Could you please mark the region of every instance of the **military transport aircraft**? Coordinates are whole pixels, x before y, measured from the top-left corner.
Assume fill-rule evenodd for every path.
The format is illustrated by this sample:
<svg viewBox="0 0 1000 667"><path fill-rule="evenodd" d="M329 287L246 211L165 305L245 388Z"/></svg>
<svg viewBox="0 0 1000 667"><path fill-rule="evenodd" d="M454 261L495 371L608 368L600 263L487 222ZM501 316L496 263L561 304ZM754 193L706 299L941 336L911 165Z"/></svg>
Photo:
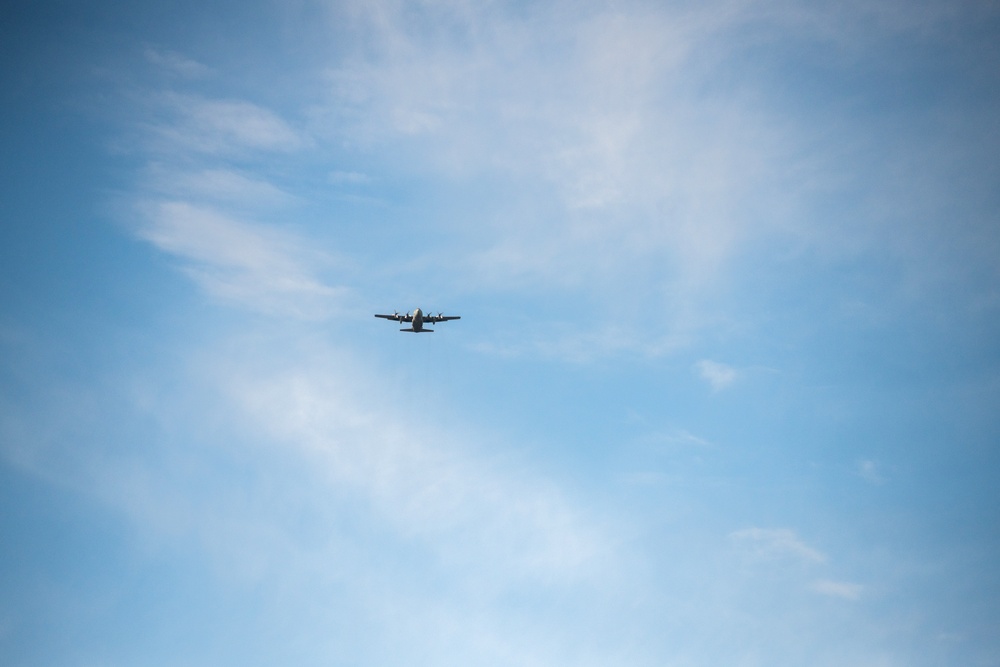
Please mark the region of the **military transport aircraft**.
<svg viewBox="0 0 1000 667"><path fill-rule="evenodd" d="M395 312L391 315L375 314L375 317L394 321L402 323L412 323L411 328L403 328L399 331L419 333L424 332L433 332L433 330L423 328L423 324L434 324L451 320L458 320L461 316L444 316L441 312L436 316L425 314L419 308L415 308L412 315L408 313L406 315Z"/></svg>

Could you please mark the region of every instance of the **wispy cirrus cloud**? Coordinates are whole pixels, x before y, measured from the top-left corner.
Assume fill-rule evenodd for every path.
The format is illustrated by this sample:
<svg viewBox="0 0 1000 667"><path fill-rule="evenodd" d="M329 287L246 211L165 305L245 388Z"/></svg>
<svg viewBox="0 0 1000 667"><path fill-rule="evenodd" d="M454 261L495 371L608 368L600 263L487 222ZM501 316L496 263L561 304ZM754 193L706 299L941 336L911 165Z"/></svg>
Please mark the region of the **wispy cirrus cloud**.
<svg viewBox="0 0 1000 667"><path fill-rule="evenodd" d="M843 112L870 94L850 71L905 81L919 68L884 46L896 39L923 45L948 43L954 21L990 12L977 6L947 7L939 2L872 6L854 2L829 6L782 0L755 0L701 5L667 4L540 3L516 10L509 6L474 7L464 3L329 3L349 57L335 60L326 71L327 96L313 111L311 126L323 140L356 146L370 155L391 154L398 174L435 174L461 188L479 179L492 185L473 225L448 222L466 238L456 243L470 260L460 268L463 283L491 290L585 294L602 308L616 307L623 294L652 305L654 325L643 327L650 313L626 308L617 322L643 345L662 335L699 334L728 315L715 299L740 286L736 275L754 276L778 269L821 281L823 269L803 258L861 256L886 242L902 248L911 228L885 212L925 190L915 178L896 174L919 171L933 183L956 170L939 157L950 153L910 139L927 136L919 122L892 123L897 137L886 141L878 105L863 105L865 113L848 123ZM829 75L843 87L827 94L808 87L784 85L784 76ZM576 340L577 359L617 353L598 339ZM929 222L911 236L916 246L946 230ZM831 215L831 200L852 202L851 215ZM546 332L543 343L555 348L561 342ZM968 168L971 181L987 179ZM950 196L936 191L933 198L949 202ZM911 254L902 263L917 267Z"/></svg>
<svg viewBox="0 0 1000 667"><path fill-rule="evenodd" d="M734 368L726 364L706 359L697 362L694 367L700 378L709 384L713 390L717 392L725 389L731 386L739 377L739 372Z"/></svg>
<svg viewBox="0 0 1000 667"><path fill-rule="evenodd" d="M251 152L291 153L307 146L310 141L304 133L295 129L277 113L247 100L211 98L192 94L165 92L154 96L154 104L162 120L146 123L147 146L153 154L175 155L179 153L208 156L237 156Z"/></svg>
<svg viewBox="0 0 1000 667"><path fill-rule="evenodd" d="M306 237L266 221L280 215L284 219L300 200L271 180L270 170L252 167L254 160L266 155L300 153L312 144L306 133L294 128L281 114L245 99L222 98L170 90L149 92L142 105L143 117L137 122L138 146L147 163L139 173L129 213L136 217L127 226L136 236L180 260L183 271L210 295L260 312L309 319L322 319L334 313L347 294L346 288L329 285L322 276L334 265L332 254L310 245ZM183 55L148 49L146 58L159 67L197 70Z"/></svg>
<svg viewBox="0 0 1000 667"><path fill-rule="evenodd" d="M790 558L807 563L824 563L827 559L826 555L820 551L808 545L793 531L789 529L764 529L756 527L752 527L734 531L729 537L736 543L748 549L750 553L757 557L766 559L785 558Z"/></svg>
<svg viewBox="0 0 1000 667"><path fill-rule="evenodd" d="M140 204L141 223L134 229L137 236L183 261L183 270L210 294L261 312L294 316L309 319L321 319L334 313L348 292L345 288L327 285L320 277L321 270L331 264L331 258L323 253L307 247L301 239L273 227L245 221L219 212L211 208L182 201L154 201Z"/></svg>
<svg viewBox="0 0 1000 667"><path fill-rule="evenodd" d="M857 462L856 473L863 479L873 485L880 485L885 482L885 478L881 470L881 466L875 461L866 459Z"/></svg>
<svg viewBox="0 0 1000 667"><path fill-rule="evenodd" d="M147 61L168 72L189 79L196 79L205 77L211 74L212 70L204 64L173 51L157 49L152 47L148 47L142 52Z"/></svg>
<svg viewBox="0 0 1000 667"><path fill-rule="evenodd" d="M314 358L308 363L276 353L282 361L265 369L247 357L224 368L210 362L235 423L252 425L253 435L287 448L293 457L311 462L323 488L338 489L340 503L356 503L372 511L380 531L387 529L400 539L421 542L441 559L474 573L483 568L502 573L500 585L512 577L559 582L588 576L611 555L613 539L550 482L489 458L462 442L462 435L404 423L399 407L385 404L385 389L370 389L378 374L353 362L343 350L324 348L316 353L319 359L338 358L337 364L326 365ZM259 312L311 319L327 317L341 306L349 291L323 280L334 263L330 252L317 249L306 237L258 219L264 204L271 219L290 203L305 205L268 180L267 169L254 171L242 163L244 157L312 150L315 143L276 113L250 102L172 93L155 97L165 121L144 126L154 140L148 147L150 162L138 193L136 235L181 262L183 270L208 294ZM372 182L367 172L341 170L326 172L329 184L359 186ZM158 139L175 136L178 143L164 147ZM355 378L348 384L330 378Z"/></svg>
<svg viewBox="0 0 1000 667"><path fill-rule="evenodd" d="M699 448L710 448L714 446L713 443L686 430L682 429L674 429L669 431L656 431L642 435L637 441L641 444L651 446L695 446Z"/></svg>
<svg viewBox="0 0 1000 667"><path fill-rule="evenodd" d="M813 184L826 182L825 165L807 141L810 130L772 112L764 99L741 88L709 90L697 82L731 76L742 42L731 34L748 21L739 3L703 9L639 3L613 9L594 3L581 12L562 3L544 3L518 12L506 7L477 8L454 2L403 7L392 2L334 8L338 26L352 26L344 42L351 54L327 69L328 96L309 113L317 140L354 146L370 155L392 154L390 173L439 176L438 181L485 194L467 222L444 220L453 248L455 282L485 291L583 295L584 307L613 312L613 323L594 330L566 333L530 323L524 341L483 343L484 349L584 362L625 353L658 358L686 345L715 319L713 297L726 282L733 258L769 235L792 235Z"/></svg>
<svg viewBox="0 0 1000 667"><path fill-rule="evenodd" d="M606 521L578 497L509 454L492 436L477 429L443 428L399 402L393 375L375 373L344 350L296 335L277 339L252 333L215 343L165 375L181 381L179 394L165 377L118 377L100 386L79 386L54 398L67 404L55 422L45 414L58 406L0 401L0 432L8 436L0 450L4 459L62 488L69 488L130 520L146 556L161 549L195 553L214 587L253 591L279 603L262 605L258 612L268 620L296 623L296 637L324 646L348 617L353 632L339 639L338 655L369 654L371 636L431 655L462 656L462 661L422 658L417 664L508 664L503 655L519 664L585 664L558 656L576 644L543 628L561 629L547 613L535 629L521 628L536 612L508 602L512 595L573 614L577 596L613 596L608 586L623 576L616 522ZM143 448L116 441L118 427L130 434L138 421L150 439Z"/></svg>
<svg viewBox="0 0 1000 667"><path fill-rule="evenodd" d="M329 182L336 185L365 185L371 182L371 177L363 173L351 171L346 171L338 170L330 173L328 177Z"/></svg>
<svg viewBox="0 0 1000 667"><path fill-rule="evenodd" d="M157 195L192 202L209 203L236 210L258 209L262 207L277 208L294 203L297 198L259 175L224 164L207 165L184 169L159 162L152 162L142 174L142 189Z"/></svg>
<svg viewBox="0 0 1000 667"><path fill-rule="evenodd" d="M814 582L809 586L810 590L822 595L848 600L859 600L864 590L864 586L855 583L834 581L822 579Z"/></svg>
<svg viewBox="0 0 1000 667"><path fill-rule="evenodd" d="M572 503L558 487L509 460L491 459L467 443L483 440L477 435L436 430L419 418L374 397L391 393L379 388L379 381L363 379L370 374L333 349L314 355L309 367L287 366L275 373L261 373L245 360L219 368L219 378L233 409L253 431L286 446L311 463L325 483L363 501L402 538L422 540L445 562L453 563L476 577L490 571L503 580L527 578L551 582L587 581L615 560L615 539L611 531ZM354 377L348 387L337 378Z"/></svg>
<svg viewBox="0 0 1000 667"><path fill-rule="evenodd" d="M346 136L377 146L400 139L406 151L430 141L435 149L413 157L445 174L499 172L545 182L564 206L560 217L528 221L504 220L500 243L517 244L517 254L538 273L561 262L535 261L538 250L550 248L536 237L559 239L562 252L576 257L614 242L622 261L675 248L687 271L711 273L732 244L743 221L731 214L747 194L761 191L778 156L784 148L766 128L766 118L736 99L732 106L692 95L685 87L694 54L720 38L731 15L670 9L633 7L628 11L603 11L595 7L579 14L557 4L535 7L531 22L505 12L483 12L453 5L415 7L412 13L392 4L358 10L351 18L367 38L363 48L373 56L358 58L330 71L331 95L325 112L340 122L326 124ZM442 33L422 31L420 18L443 22L453 28ZM559 26L553 39L549 25ZM675 97L662 91L684 91Z"/></svg>

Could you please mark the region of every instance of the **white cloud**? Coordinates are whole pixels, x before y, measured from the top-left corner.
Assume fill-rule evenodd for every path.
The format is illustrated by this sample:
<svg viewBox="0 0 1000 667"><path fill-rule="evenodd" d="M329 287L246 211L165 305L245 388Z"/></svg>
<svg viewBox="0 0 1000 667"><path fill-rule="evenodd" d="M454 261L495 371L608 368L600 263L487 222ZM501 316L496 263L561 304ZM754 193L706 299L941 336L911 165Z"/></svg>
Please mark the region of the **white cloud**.
<svg viewBox="0 0 1000 667"><path fill-rule="evenodd" d="M566 486L535 471L493 433L441 423L423 402L415 405L394 387L411 379L406 369L385 373L319 337L302 337L302 329L273 338L251 332L211 344L172 360L169 368L131 369L134 374L84 382L75 391L26 409L21 400L0 402L0 455L52 483L69 488L128 518L135 529L125 548L138 547L137 559L181 551L198 559L199 585L249 591L277 604L261 604L262 617L301 625L295 635L321 647L334 635L340 656L364 650L369 637L406 646L389 653L425 652L414 664L507 664L590 664L565 657L581 644L554 608L577 614L580 595L592 603L617 594L614 583L624 576L619 546L621 522L609 521ZM348 616L352 633L336 635ZM508 604L511 597L531 601L527 607Z"/></svg>
<svg viewBox="0 0 1000 667"><path fill-rule="evenodd" d="M616 476L618 481L626 485L643 487L661 485L667 477L663 473L652 471L634 471L636 472L621 473Z"/></svg>
<svg viewBox="0 0 1000 667"><path fill-rule="evenodd" d="M710 360L701 360L694 365L701 378L707 382L711 386L714 391L720 391L729 387L738 378L739 374L737 370L728 365Z"/></svg>
<svg viewBox="0 0 1000 667"><path fill-rule="evenodd" d="M488 573L501 579L528 577L548 581L573 581L602 571L614 548L608 532L574 507L558 488L508 460L483 458L484 451L463 443L481 442L483 437L436 430L420 418L381 404L386 391L365 376L372 376L341 355L329 353L311 361L311 367L288 368L275 374L253 374L245 371L255 365L242 359L222 372L224 387L241 421L255 432L292 447L296 455L305 457L330 486L365 500L399 535L424 541L443 559L471 573Z"/></svg>
<svg viewBox="0 0 1000 667"><path fill-rule="evenodd" d="M884 483L885 479L877 462L870 460L862 460L857 463L857 474L866 481L874 485L879 485Z"/></svg>
<svg viewBox="0 0 1000 667"><path fill-rule="evenodd" d="M186 78L193 79L202 78L210 74L212 70L203 64L172 51L165 51L147 47L144 51L145 58L151 63L171 73Z"/></svg>
<svg viewBox="0 0 1000 667"><path fill-rule="evenodd" d="M636 4L608 8L597 3L580 12L563 3L545 3L518 11L495 5L378 2L329 5L342 43L326 73L327 97L280 115L247 101L172 94L160 98L173 117L153 126L160 139L155 150L227 157L247 151L294 151L319 145L364 152L366 170L460 184L485 176L502 185L473 224L443 219L453 245L455 283L499 290L571 290L587 293L604 309L624 293L652 305L652 315L624 308L613 335L541 336L533 353L582 360L626 349L661 355L714 321L712 297L727 283L734 257L779 245L758 242L763 238L831 245L806 220L811 196L844 187L844 143L834 129L783 114L753 84L706 87L699 82L730 79L746 41L773 32L852 34L857 16L871 13L860 5L835 11L782 2L725 2L699 8ZM369 173L334 171L327 178L337 186L369 183ZM287 122L289 117L308 117L308 134ZM730 381L719 375L712 382L717 391ZM840 38L831 37L832 49L847 48Z"/></svg>
<svg viewBox="0 0 1000 667"><path fill-rule="evenodd" d="M701 9L633 4L616 8L545 3L518 11L495 5L360 3L336 23L350 26L356 49L328 69L329 97L311 112L310 130L319 138L391 160L388 171L454 185L482 179L499 187L483 188L487 199L472 221L443 220L458 245L455 282L486 290L585 293L599 309L622 310L612 326L581 333L540 332L532 342L515 341L498 349L583 361L624 351L655 357L671 352L704 328L712 297L726 279L731 259L759 237L786 233L796 222L801 190L788 187L788 179L808 183L818 160L800 143L810 131L771 114L760 98L738 87L710 91L696 83L726 74L738 40L729 41L734 25L746 20L738 5ZM618 304L624 294L636 304Z"/></svg>
<svg viewBox="0 0 1000 667"><path fill-rule="evenodd" d="M858 600L861 596L864 590L863 585L846 582L839 582L828 580L817 580L810 585L811 590L822 595L849 600Z"/></svg>
<svg viewBox="0 0 1000 667"><path fill-rule="evenodd" d="M789 529L765 529L753 527L736 531L730 534L730 538L738 544L745 546L754 556L766 559L783 558L793 558L804 562L815 563L821 563L826 561L826 555L814 548L809 546L802 541L795 532Z"/></svg>
<svg viewBox="0 0 1000 667"><path fill-rule="evenodd" d="M160 95L154 99L158 107L172 117L166 121L151 123L147 127L154 142L148 147L156 154L188 153L221 156L237 155L249 152L270 152L287 153L296 151L308 146L309 140L274 112L248 101L236 99L214 99L191 95L169 93Z"/></svg>
<svg viewBox="0 0 1000 667"><path fill-rule="evenodd" d="M294 196L264 179L245 171L223 166L188 169L172 168L160 163L152 163L147 168L144 175L144 188L172 198L188 201L204 201L216 204L224 204L232 208L239 209L286 205L295 201Z"/></svg>
<svg viewBox="0 0 1000 667"><path fill-rule="evenodd" d="M653 432L645 435L639 438L639 442L643 444L654 445L666 444L669 445L693 445L702 448L713 447L712 443L683 429L675 429L675 430L664 432Z"/></svg>
<svg viewBox="0 0 1000 667"><path fill-rule="evenodd" d="M237 144L251 148L264 150L291 151L300 148L303 144L303 139L286 123L274 113L251 103L239 100L194 100L189 98L184 106L184 111L195 127L226 137Z"/></svg>
<svg viewBox="0 0 1000 667"><path fill-rule="evenodd" d="M330 261L328 257L308 248L298 238L274 228L242 221L219 213L210 208L179 201L159 201L139 206L143 219L135 234L166 252L186 261L185 271L209 293L262 312L316 319L330 316L348 294L345 288L327 286L317 275L317 269Z"/></svg>
<svg viewBox="0 0 1000 667"><path fill-rule="evenodd" d="M537 3L523 7L453 3L331 3L347 54L328 69L329 96L313 110L311 127L318 137L387 158L391 172L463 185L478 178L497 186L487 189L489 216L477 216L474 224L444 223L467 234L461 281L496 290L583 291L604 308L626 293L653 306L656 323L645 331L636 311L620 319L620 326L644 341L656 332L697 333L724 316L712 300L736 282L732 272L808 254L853 253L905 235L887 234L885 220L877 220L878 178L891 180L889 159L933 177L932 160L913 159L913 142L886 147L868 117L848 122L836 109L809 107L823 102L823 95L791 94L751 56L781 58L761 44L807 45L824 68L882 67L872 56L889 35L946 40L951 9L932 1L905 8L894 2L874 8L858 1L827 6L780 0L691 4L657 3ZM869 202L836 220L830 213L830 199ZM575 359L604 353L599 340L578 340L587 353L569 352ZM914 199L911 191L883 196L890 208ZM859 173L857 165L877 153L882 155ZM904 175L904 187L913 190L914 179Z"/></svg>
<svg viewBox="0 0 1000 667"><path fill-rule="evenodd" d="M334 171L329 174L329 181L336 185L344 184L355 185L363 185L371 182L371 178L367 175L363 173L351 171Z"/></svg>

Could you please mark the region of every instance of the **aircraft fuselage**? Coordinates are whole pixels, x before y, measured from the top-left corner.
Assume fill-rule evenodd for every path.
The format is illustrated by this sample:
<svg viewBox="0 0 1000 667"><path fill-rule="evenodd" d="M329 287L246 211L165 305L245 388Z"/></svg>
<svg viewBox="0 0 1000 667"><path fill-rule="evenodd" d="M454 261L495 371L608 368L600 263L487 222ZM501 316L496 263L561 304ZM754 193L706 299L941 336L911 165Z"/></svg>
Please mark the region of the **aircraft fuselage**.
<svg viewBox="0 0 1000 667"><path fill-rule="evenodd" d="M421 332L423 329L423 314L420 308L416 308L413 313L412 326L413 332Z"/></svg>

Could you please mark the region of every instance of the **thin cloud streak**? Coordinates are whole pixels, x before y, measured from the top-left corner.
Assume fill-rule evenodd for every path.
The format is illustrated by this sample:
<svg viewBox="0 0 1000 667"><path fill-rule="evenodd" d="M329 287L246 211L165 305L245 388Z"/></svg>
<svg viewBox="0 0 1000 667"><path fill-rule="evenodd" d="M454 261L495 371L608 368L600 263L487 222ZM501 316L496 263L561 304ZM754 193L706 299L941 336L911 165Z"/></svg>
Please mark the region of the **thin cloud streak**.
<svg viewBox="0 0 1000 667"><path fill-rule="evenodd" d="M864 590L864 586L858 584L846 582L840 582L828 580L817 580L810 585L811 590L821 595L854 601L859 600Z"/></svg>
<svg viewBox="0 0 1000 667"><path fill-rule="evenodd" d="M223 166L199 168L186 170L159 163L151 163L142 174L141 189L174 199L220 205L236 210L257 209L262 207L279 208L296 202L295 196L283 190L274 184L247 171Z"/></svg>
<svg viewBox="0 0 1000 667"><path fill-rule="evenodd" d="M154 154L171 155L190 154L220 157L235 157L258 151L279 153L292 153L307 147L310 142L303 134L293 128L275 112L248 101L237 99L216 99L170 92L153 96L152 103L158 113L168 115L168 120L146 124L147 148Z"/></svg>
<svg viewBox="0 0 1000 667"><path fill-rule="evenodd" d="M149 62L166 71L179 76L190 79L197 79L206 77L212 74L212 69L199 62L172 51L166 51L150 47L145 49L144 56Z"/></svg>
<svg viewBox="0 0 1000 667"><path fill-rule="evenodd" d="M808 563L824 563L827 559L826 555L816 549L805 544L794 531L787 529L765 529L753 527L732 532L729 537L736 543L743 546L756 557L764 559L791 558Z"/></svg>
<svg viewBox="0 0 1000 667"><path fill-rule="evenodd" d="M159 201L141 205L142 224L135 230L136 235L161 250L185 261L184 271L211 294L265 313L288 315L306 319L322 319L333 314L348 293L346 288L327 286L317 276L317 268L330 261L322 254L306 249L300 240L275 228L241 221L208 208L179 201Z"/></svg>
<svg viewBox="0 0 1000 667"><path fill-rule="evenodd" d="M664 446L681 447L714 448L715 446L712 442L691 433L683 429L676 429L664 432L658 431L651 432L640 436L637 440L638 443L646 446Z"/></svg>

